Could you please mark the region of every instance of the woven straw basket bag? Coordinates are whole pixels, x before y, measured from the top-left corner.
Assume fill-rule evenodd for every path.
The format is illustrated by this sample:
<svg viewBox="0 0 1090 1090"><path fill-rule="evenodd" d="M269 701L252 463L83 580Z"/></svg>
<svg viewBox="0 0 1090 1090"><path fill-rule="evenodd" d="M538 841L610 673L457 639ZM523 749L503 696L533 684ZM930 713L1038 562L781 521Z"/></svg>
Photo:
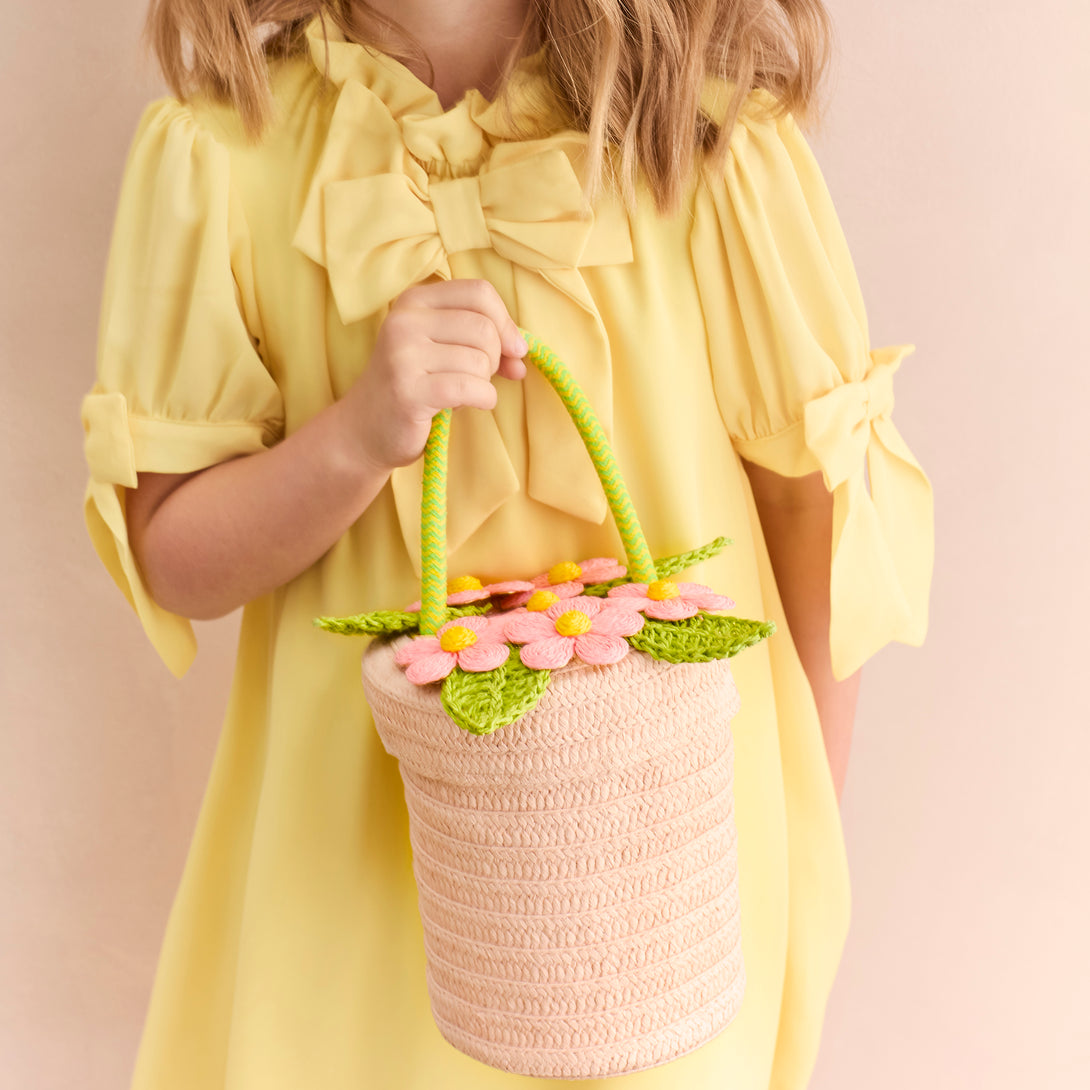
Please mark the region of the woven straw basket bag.
<svg viewBox="0 0 1090 1090"><path fill-rule="evenodd" d="M425 454L422 599L419 608L318 621L335 632L379 635L363 656L363 681L382 744L400 762L427 958L427 982L436 1025L453 1046L491 1066L528 1076L583 1079L618 1075L662 1064L702 1045L726 1028L739 1009L746 981L741 946L730 723L740 704L728 657L768 636L773 626L705 611L733 604L704 587L667 578L722 549L725 538L683 556L653 562L600 425L562 364L531 336L529 357L560 394L594 461L627 552L628 569L605 559L562 565L532 581L483 586L477 580L457 580L448 599L445 546L445 472L450 412L437 415Z"/></svg>

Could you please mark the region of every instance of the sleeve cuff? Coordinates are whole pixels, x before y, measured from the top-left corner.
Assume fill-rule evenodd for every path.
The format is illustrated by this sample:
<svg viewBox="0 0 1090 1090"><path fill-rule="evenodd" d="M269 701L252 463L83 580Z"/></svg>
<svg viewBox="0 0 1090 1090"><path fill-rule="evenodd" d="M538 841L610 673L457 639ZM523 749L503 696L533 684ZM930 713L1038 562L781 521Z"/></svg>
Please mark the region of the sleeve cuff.
<svg viewBox="0 0 1090 1090"><path fill-rule="evenodd" d="M918 646L926 634L934 544L933 498L930 482L892 422L893 374L914 346L904 345L871 351L871 368L862 379L842 384L805 405L801 420L769 437L734 441L740 456L788 477L820 471L834 498L832 553L830 642L834 677L842 679L857 671L871 655L892 640Z"/></svg>
<svg viewBox="0 0 1090 1090"><path fill-rule="evenodd" d="M276 438L276 426L250 422L228 423L182 422L130 415L123 394L95 392L84 398L81 414L85 433L85 455L91 475L85 497L85 518L91 540L103 564L136 613L159 656L175 676L184 676L196 654L196 640L190 620L161 608L149 595L130 545L125 510L125 489L137 487L138 471L170 473L192 472L234 457L263 450Z"/></svg>

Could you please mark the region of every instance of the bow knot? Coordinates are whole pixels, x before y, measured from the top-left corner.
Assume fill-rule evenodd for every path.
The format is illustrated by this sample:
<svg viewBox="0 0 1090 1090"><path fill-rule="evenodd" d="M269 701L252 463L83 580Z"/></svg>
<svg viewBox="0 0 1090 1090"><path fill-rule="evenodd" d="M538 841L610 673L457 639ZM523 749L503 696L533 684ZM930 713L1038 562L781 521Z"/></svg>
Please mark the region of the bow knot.
<svg viewBox="0 0 1090 1090"><path fill-rule="evenodd" d="M876 422L890 418L894 406L893 377L902 359L913 351L912 345L874 350L871 354L872 368L863 379L845 383L807 404L804 413L805 443L820 464L827 487L831 490L849 478L860 464L869 447Z"/></svg>
<svg viewBox="0 0 1090 1090"><path fill-rule="evenodd" d="M442 247L449 254L470 250L488 248L493 242L484 210L479 176L432 182L430 189L430 198Z"/></svg>

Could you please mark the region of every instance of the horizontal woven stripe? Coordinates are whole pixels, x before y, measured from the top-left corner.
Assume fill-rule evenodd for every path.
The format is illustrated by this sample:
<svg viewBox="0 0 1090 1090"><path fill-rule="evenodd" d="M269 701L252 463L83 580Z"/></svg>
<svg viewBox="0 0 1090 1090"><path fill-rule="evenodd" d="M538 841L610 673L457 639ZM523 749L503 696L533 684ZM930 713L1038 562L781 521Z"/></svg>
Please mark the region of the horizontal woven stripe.
<svg viewBox="0 0 1090 1090"><path fill-rule="evenodd" d="M436 1021L449 1040L475 1058L510 1071L544 1077L589 1078L633 1071L678 1056L720 1032L737 1010L744 985L730 722L739 705L728 661L668 664L637 653L606 669L575 667L557 670L536 709L495 736L472 737L447 719L435 690L412 686L393 662L393 643L374 644L364 656L364 683L382 743L401 763L428 966L428 986Z"/></svg>

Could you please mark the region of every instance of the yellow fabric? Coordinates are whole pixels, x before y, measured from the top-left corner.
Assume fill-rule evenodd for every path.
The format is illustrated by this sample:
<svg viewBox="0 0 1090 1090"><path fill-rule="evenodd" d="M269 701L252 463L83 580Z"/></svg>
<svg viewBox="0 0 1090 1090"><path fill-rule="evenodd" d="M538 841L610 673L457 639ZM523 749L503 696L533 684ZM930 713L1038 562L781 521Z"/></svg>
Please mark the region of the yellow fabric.
<svg viewBox="0 0 1090 1090"><path fill-rule="evenodd" d="M585 213L575 200L586 138L560 130L536 57L521 65L502 104L473 93L447 112L428 88L395 61L346 42L315 43L314 54L274 69L277 121L260 145L248 142L231 110L204 102L152 104L138 130L124 180L105 293L97 381L85 404L91 537L170 669L182 673L194 653L190 625L150 601L128 547L123 503L139 472L187 472L274 444L343 394L364 368L389 302L421 277L483 277L495 284L515 318L563 357L604 418L654 554L672 555L727 533L736 544L685 575L731 594L741 615L777 620L780 633L734 661L744 708L735 721L735 791L747 993L737 1021L706 1047L657 1070L586 1086L626 1090L779 1090L806 1085L848 923L849 885L839 816L812 697L787 630L739 455L787 474L822 471L837 500L833 641L842 672L891 638L919 640L925 623L931 513L926 481L891 425L891 376L903 350L870 350L859 287L826 188L794 120L768 118L764 92L750 96L724 170L696 181L684 210L662 218L646 194L632 217L611 201ZM420 466L399 471L356 524L315 567L245 610L232 698L162 950L133 1082L134 1090L500 1090L553 1084L494 1072L448 1047L431 1020L399 772L378 743L358 679L362 643L314 630L313 617L399 607L418 596ZM621 546L578 436L550 390L530 380L500 383L496 410L455 412L451 451L451 572L493 581L534 575L569 557L621 556ZM718 109L724 88L709 87L708 109Z"/></svg>
<svg viewBox="0 0 1090 1090"><path fill-rule="evenodd" d="M230 192L230 154L178 104L164 101L148 111L140 124L128 162L105 285L98 351L98 383L82 404L86 457L91 475L84 508L89 531L101 559L134 608L168 667L180 677L191 663L196 647L190 623L161 609L146 592L128 544L124 518L124 488L136 487L136 471L174 473L201 469L228 458L262 450L282 432L281 395L254 348L260 323L255 306L245 230Z"/></svg>

